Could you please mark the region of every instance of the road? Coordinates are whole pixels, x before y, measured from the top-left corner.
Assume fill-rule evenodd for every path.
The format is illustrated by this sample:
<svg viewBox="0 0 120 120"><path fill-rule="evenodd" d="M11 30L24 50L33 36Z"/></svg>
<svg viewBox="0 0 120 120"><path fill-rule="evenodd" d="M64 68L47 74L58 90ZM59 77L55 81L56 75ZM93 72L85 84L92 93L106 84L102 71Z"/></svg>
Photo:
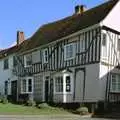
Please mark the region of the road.
<svg viewBox="0 0 120 120"><path fill-rule="evenodd" d="M53 116L47 115L42 115L38 116L37 114L37 116L33 115L34 116L30 115L26 115L24 116L18 115L0 115L0 120L111 120L109 119L105 119L95 118L83 117L76 115L69 115L71 116L65 115L62 116L58 115Z"/></svg>

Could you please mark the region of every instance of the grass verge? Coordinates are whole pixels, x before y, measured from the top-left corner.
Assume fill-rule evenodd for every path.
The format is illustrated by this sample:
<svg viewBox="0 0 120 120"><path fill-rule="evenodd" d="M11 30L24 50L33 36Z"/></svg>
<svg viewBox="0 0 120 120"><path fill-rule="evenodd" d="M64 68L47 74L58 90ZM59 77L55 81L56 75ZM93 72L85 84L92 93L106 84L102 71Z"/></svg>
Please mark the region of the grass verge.
<svg viewBox="0 0 120 120"><path fill-rule="evenodd" d="M3 115L55 115L68 114L72 114L67 111L61 108L53 107L43 108L39 108L41 109L34 107L30 107L22 105L17 105L9 103L8 104L4 104L0 103L0 114Z"/></svg>

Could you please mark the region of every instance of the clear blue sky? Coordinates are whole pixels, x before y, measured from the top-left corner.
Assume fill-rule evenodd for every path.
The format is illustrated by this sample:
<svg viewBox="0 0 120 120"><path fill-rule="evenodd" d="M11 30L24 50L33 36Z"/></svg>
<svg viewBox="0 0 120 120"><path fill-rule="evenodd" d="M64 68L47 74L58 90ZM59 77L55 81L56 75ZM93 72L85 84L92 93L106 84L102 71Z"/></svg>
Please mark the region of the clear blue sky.
<svg viewBox="0 0 120 120"><path fill-rule="evenodd" d="M25 37L27 38L33 35L34 32L42 25L46 23L60 19L73 14L74 12L74 6L81 3L87 5L87 8L90 8L99 4L105 1L106 0L1 0L0 3L0 49L8 47L15 43L16 39L16 31L19 30L24 31L25 33Z"/></svg>

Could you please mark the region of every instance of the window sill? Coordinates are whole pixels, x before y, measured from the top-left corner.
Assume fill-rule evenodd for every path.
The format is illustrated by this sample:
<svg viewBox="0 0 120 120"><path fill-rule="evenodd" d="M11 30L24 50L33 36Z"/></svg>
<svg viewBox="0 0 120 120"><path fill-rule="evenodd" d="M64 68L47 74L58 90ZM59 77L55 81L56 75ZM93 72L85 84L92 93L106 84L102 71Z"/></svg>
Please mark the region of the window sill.
<svg viewBox="0 0 120 120"><path fill-rule="evenodd" d="M32 94L34 92L21 92L21 94Z"/></svg>
<svg viewBox="0 0 120 120"><path fill-rule="evenodd" d="M67 61L75 59L75 57L70 57L72 58L65 58L64 61Z"/></svg>
<svg viewBox="0 0 120 120"><path fill-rule="evenodd" d="M32 65L26 65L28 66L23 66L26 68L32 67Z"/></svg>
<svg viewBox="0 0 120 120"><path fill-rule="evenodd" d="M120 91L111 91L109 92L115 94L120 93Z"/></svg>
<svg viewBox="0 0 120 120"><path fill-rule="evenodd" d="M73 92L54 92L54 94L63 95L73 94L71 93Z"/></svg>

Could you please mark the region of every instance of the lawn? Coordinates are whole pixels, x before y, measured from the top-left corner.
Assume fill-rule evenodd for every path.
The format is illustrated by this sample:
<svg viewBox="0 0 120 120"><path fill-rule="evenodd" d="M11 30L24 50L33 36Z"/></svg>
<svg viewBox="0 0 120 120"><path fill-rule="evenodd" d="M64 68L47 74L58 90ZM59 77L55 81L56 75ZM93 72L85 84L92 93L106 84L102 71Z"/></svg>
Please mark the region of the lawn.
<svg viewBox="0 0 120 120"><path fill-rule="evenodd" d="M56 115L57 113L57 115L61 114L59 115L64 114L69 114L67 115L72 114L67 111L61 108L54 107L40 108L40 109L36 107L32 107L21 105L17 105L9 103L7 104L0 103L0 114L4 115L2 114L15 115L50 115L48 114L52 115L50 114Z"/></svg>

